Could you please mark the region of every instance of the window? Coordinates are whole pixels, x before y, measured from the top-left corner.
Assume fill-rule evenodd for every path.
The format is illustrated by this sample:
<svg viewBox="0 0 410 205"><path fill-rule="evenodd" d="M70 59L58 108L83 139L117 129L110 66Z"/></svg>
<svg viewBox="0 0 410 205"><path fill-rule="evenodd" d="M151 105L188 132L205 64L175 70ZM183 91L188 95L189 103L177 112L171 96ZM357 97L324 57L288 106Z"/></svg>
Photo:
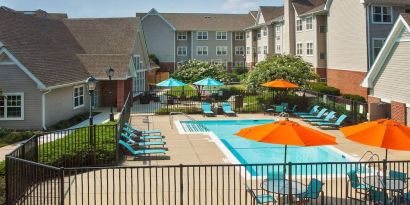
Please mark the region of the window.
<svg viewBox="0 0 410 205"><path fill-rule="evenodd" d="M197 55L199 56L208 55L208 47L206 46L198 46L197 49Z"/></svg>
<svg viewBox="0 0 410 205"><path fill-rule="evenodd" d="M306 30L312 30L313 28L313 17L310 17L306 18Z"/></svg>
<svg viewBox="0 0 410 205"><path fill-rule="evenodd" d="M251 32L252 31L247 31L246 34L246 38L250 38Z"/></svg>
<svg viewBox="0 0 410 205"><path fill-rule="evenodd" d="M281 38L280 36L277 36L276 39L277 40L279 41Z"/></svg>
<svg viewBox="0 0 410 205"><path fill-rule="evenodd" d="M177 35L177 40L187 40L187 32L178 32Z"/></svg>
<svg viewBox="0 0 410 205"><path fill-rule="evenodd" d="M268 32L266 27L265 26L262 30L263 36L267 36Z"/></svg>
<svg viewBox="0 0 410 205"><path fill-rule="evenodd" d="M303 56L303 44L301 43L297 43L296 46L296 54L301 56L302 54Z"/></svg>
<svg viewBox="0 0 410 205"><path fill-rule="evenodd" d="M219 40L227 40L227 32L216 32L216 39Z"/></svg>
<svg viewBox="0 0 410 205"><path fill-rule="evenodd" d="M85 106L84 105L84 86L82 85L80 86L78 86L74 87L73 96L73 103L74 109L81 107Z"/></svg>
<svg viewBox="0 0 410 205"><path fill-rule="evenodd" d="M279 54L281 53L281 46L282 45L278 44L276 46L276 53Z"/></svg>
<svg viewBox="0 0 410 205"><path fill-rule="evenodd" d="M281 32L281 26L280 25L276 25L276 32L277 34Z"/></svg>
<svg viewBox="0 0 410 205"><path fill-rule="evenodd" d="M325 60L326 58L326 53L322 52L320 54L320 58L321 60Z"/></svg>
<svg viewBox="0 0 410 205"><path fill-rule="evenodd" d="M208 32L206 31L198 31L197 34L197 40L208 40Z"/></svg>
<svg viewBox="0 0 410 205"><path fill-rule="evenodd" d="M373 6L372 9L372 17L373 23L392 23L392 7L380 6Z"/></svg>
<svg viewBox="0 0 410 205"><path fill-rule="evenodd" d="M134 90L134 94L137 95L141 93L141 92L145 92L147 88L146 85L146 83L145 72L138 72L137 71L136 76L133 81Z"/></svg>
<svg viewBox="0 0 410 205"><path fill-rule="evenodd" d="M251 54L251 48L249 47L246 48L246 53L249 54Z"/></svg>
<svg viewBox="0 0 410 205"><path fill-rule="evenodd" d="M320 26L319 28L319 32L322 33L326 33L327 31L327 26Z"/></svg>
<svg viewBox="0 0 410 205"><path fill-rule="evenodd" d="M385 39L381 39L381 38L379 39L373 39L373 59L377 59L376 58L381 50L385 41Z"/></svg>
<svg viewBox="0 0 410 205"><path fill-rule="evenodd" d="M267 54L268 52L268 46L264 46L263 49L263 54Z"/></svg>
<svg viewBox="0 0 410 205"><path fill-rule="evenodd" d="M23 120L24 118L24 94L22 93L4 93L3 96L0 96L0 119L9 120Z"/></svg>
<svg viewBox="0 0 410 205"><path fill-rule="evenodd" d="M244 55L244 47L242 46L236 46L235 49L235 55Z"/></svg>
<svg viewBox="0 0 410 205"><path fill-rule="evenodd" d="M261 39L261 33L259 31L257 34L257 39Z"/></svg>
<svg viewBox="0 0 410 205"><path fill-rule="evenodd" d="M177 47L177 55L180 56L187 56L187 47Z"/></svg>
<svg viewBox="0 0 410 205"><path fill-rule="evenodd" d="M217 46L216 49L216 55L227 55L228 49L228 47L226 46Z"/></svg>
<svg viewBox="0 0 410 205"><path fill-rule="evenodd" d="M235 40L244 40L244 32L235 32Z"/></svg>
<svg viewBox="0 0 410 205"><path fill-rule="evenodd" d="M222 66L226 67L226 63L225 63L220 59L212 59L211 62L211 64L216 65L224 65Z"/></svg>
<svg viewBox="0 0 410 205"><path fill-rule="evenodd" d="M307 56L313 56L314 49L313 48L313 43L312 42L308 42L307 45L307 51L306 52Z"/></svg>
<svg viewBox="0 0 410 205"><path fill-rule="evenodd" d="M257 54L261 54L261 47L257 47Z"/></svg>
<svg viewBox="0 0 410 205"><path fill-rule="evenodd" d="M302 31L303 29L302 19L301 21L300 19L296 21L296 30L298 31Z"/></svg>

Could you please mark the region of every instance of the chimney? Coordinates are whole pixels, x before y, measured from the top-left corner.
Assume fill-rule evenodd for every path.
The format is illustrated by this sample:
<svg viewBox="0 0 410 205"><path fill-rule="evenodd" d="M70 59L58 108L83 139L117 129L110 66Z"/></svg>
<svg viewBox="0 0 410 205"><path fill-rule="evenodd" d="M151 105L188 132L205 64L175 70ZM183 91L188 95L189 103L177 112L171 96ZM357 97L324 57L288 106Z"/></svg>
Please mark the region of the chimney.
<svg viewBox="0 0 410 205"><path fill-rule="evenodd" d="M295 49L296 45L295 41L295 13L294 8L292 4L292 0L284 0L284 44L283 49L284 53L288 54L295 55Z"/></svg>

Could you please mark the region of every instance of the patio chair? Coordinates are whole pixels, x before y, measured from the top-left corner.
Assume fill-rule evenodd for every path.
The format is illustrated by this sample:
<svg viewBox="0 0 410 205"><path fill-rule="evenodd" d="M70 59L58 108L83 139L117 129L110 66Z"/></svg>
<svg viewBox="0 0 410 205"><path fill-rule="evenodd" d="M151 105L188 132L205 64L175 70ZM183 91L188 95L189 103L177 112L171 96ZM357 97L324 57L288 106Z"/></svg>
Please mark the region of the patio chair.
<svg viewBox="0 0 410 205"><path fill-rule="evenodd" d="M285 112L285 107L278 105L279 106L275 106L274 111L274 113L281 113Z"/></svg>
<svg viewBox="0 0 410 205"><path fill-rule="evenodd" d="M334 122L320 122L315 124L320 127L324 126L331 127L341 127L341 125L347 117L346 115L342 115Z"/></svg>
<svg viewBox="0 0 410 205"><path fill-rule="evenodd" d="M322 189L324 184L320 181L314 178L312 178L306 189L306 191L298 195L296 195L296 198L298 198L299 202L308 201L314 199L318 199L321 194L322 194L322 198L323 196Z"/></svg>
<svg viewBox="0 0 410 205"><path fill-rule="evenodd" d="M315 115L316 114L310 115L300 115L299 117L303 119L311 118L315 119L319 119L322 118L322 117L326 112L328 110L327 108L323 108Z"/></svg>
<svg viewBox="0 0 410 205"><path fill-rule="evenodd" d="M130 138L126 133L121 133L121 136L125 142L126 141L128 144L132 145L141 146L139 147L154 146L163 146L167 143L163 141L162 140L158 141L143 141L145 140L139 141L135 141L135 140Z"/></svg>
<svg viewBox="0 0 410 205"><path fill-rule="evenodd" d="M337 112L332 111L328 113L325 117L326 118L320 119L304 119L305 121L310 123L323 122L330 122L331 119L334 118L334 117L336 113Z"/></svg>
<svg viewBox="0 0 410 205"><path fill-rule="evenodd" d="M407 174L402 172L396 171L391 170L390 172L389 170L389 174L388 179L399 180L404 181L402 182L406 182L407 178Z"/></svg>
<svg viewBox="0 0 410 205"><path fill-rule="evenodd" d="M356 170L352 170L347 173L348 181L350 184L350 188L355 190L355 193L357 193L360 195L364 195L364 200L369 190L369 186L365 184L361 183L360 179L357 174L357 172ZM354 197L348 195L352 192L349 191L349 184L347 184L346 185L346 197L348 198L352 198ZM362 200L363 198L359 199Z"/></svg>
<svg viewBox="0 0 410 205"><path fill-rule="evenodd" d="M293 109L289 109L288 112L293 113L295 113L297 108L297 105L295 105L291 108Z"/></svg>
<svg viewBox="0 0 410 205"><path fill-rule="evenodd" d="M406 193L404 193L403 198L404 196L404 200L408 203L410 203L410 192Z"/></svg>
<svg viewBox="0 0 410 205"><path fill-rule="evenodd" d="M236 116L236 114L232 109L231 105L227 102L223 102L222 105L222 109L225 114L225 115L232 116Z"/></svg>
<svg viewBox="0 0 410 205"><path fill-rule="evenodd" d="M303 115L312 115L320 110L317 110L320 108L318 107L320 106L316 105L314 106L313 106L309 112L296 112L292 113L298 116Z"/></svg>
<svg viewBox="0 0 410 205"><path fill-rule="evenodd" d="M263 109L264 111L264 115L267 114L273 114L274 113L274 109L270 106L266 104L262 104Z"/></svg>
<svg viewBox="0 0 410 205"><path fill-rule="evenodd" d="M212 111L211 104L207 103L202 103L201 105L202 111L204 116L213 116L216 114Z"/></svg>
<svg viewBox="0 0 410 205"><path fill-rule="evenodd" d="M164 137L165 136L157 135L143 135L139 136L134 133L129 129L125 127L123 127L123 131L128 134L130 138L138 139L143 140L151 140L158 139L162 140Z"/></svg>
<svg viewBox="0 0 410 205"><path fill-rule="evenodd" d="M128 151L134 156L136 157L139 156L143 156L149 154L165 154L166 152L166 150L164 149L140 149L136 150L130 145L122 140L118 140L120 141L118 143Z"/></svg>
<svg viewBox="0 0 410 205"><path fill-rule="evenodd" d="M130 124L128 123L124 123L125 127L129 128L132 132L139 132L143 134L157 134L161 135L161 131L159 130L141 130L134 127Z"/></svg>
<svg viewBox="0 0 410 205"><path fill-rule="evenodd" d="M288 109L289 104L287 103L281 103L280 106L284 107L285 111L289 110Z"/></svg>
<svg viewBox="0 0 410 205"><path fill-rule="evenodd" d="M251 189L249 186L245 184L245 188L246 192L247 192L252 196L253 200L253 204L264 204L268 203L273 204L271 203L275 204L276 202L275 198L271 195L267 194L263 194L257 195L258 190L260 192L264 191L262 190L264 189Z"/></svg>
<svg viewBox="0 0 410 205"><path fill-rule="evenodd" d="M372 188L369 189L369 201L374 203L375 204L386 204L384 203L386 200L387 204L393 204L393 199L388 197L388 195L385 195L385 193L372 187Z"/></svg>
<svg viewBox="0 0 410 205"><path fill-rule="evenodd" d="M280 180L285 179L285 176L283 172L278 172L270 170L269 169L267 176L267 180Z"/></svg>

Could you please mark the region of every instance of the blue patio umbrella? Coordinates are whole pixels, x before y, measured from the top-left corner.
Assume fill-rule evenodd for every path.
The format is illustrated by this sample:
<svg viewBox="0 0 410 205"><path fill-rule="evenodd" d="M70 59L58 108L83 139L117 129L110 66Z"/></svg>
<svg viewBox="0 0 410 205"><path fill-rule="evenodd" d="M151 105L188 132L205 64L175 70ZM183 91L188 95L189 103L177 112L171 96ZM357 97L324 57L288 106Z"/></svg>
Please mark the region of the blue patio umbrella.
<svg viewBox="0 0 410 205"><path fill-rule="evenodd" d="M162 87L178 87L188 85L184 83L175 79L171 78L170 78L157 84L155 85Z"/></svg>
<svg viewBox="0 0 410 205"><path fill-rule="evenodd" d="M209 77L208 77L206 78L205 78L194 83L192 84L199 86L221 86L224 84L222 83L221 82Z"/></svg>

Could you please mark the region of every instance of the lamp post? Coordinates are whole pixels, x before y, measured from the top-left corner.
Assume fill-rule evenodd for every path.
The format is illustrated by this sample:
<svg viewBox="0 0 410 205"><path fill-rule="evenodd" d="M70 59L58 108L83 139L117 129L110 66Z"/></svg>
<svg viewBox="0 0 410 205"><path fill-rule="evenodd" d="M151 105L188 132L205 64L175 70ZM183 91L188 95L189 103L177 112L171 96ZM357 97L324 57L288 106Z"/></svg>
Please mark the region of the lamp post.
<svg viewBox="0 0 410 205"><path fill-rule="evenodd" d="M110 101L111 101L110 106L110 121L114 121L113 106L113 102L112 91L110 87L109 93ZM108 77L110 82L111 82L112 78L112 77L114 74L114 70L111 66L105 70L106 73Z"/></svg>
<svg viewBox="0 0 410 205"><path fill-rule="evenodd" d="M94 92L96 88L96 86L97 80L92 76L91 76L87 78L86 82L87 84L90 97L90 105L89 110L90 108L89 115L89 124L92 125L93 125L93 116L92 111L94 96Z"/></svg>

